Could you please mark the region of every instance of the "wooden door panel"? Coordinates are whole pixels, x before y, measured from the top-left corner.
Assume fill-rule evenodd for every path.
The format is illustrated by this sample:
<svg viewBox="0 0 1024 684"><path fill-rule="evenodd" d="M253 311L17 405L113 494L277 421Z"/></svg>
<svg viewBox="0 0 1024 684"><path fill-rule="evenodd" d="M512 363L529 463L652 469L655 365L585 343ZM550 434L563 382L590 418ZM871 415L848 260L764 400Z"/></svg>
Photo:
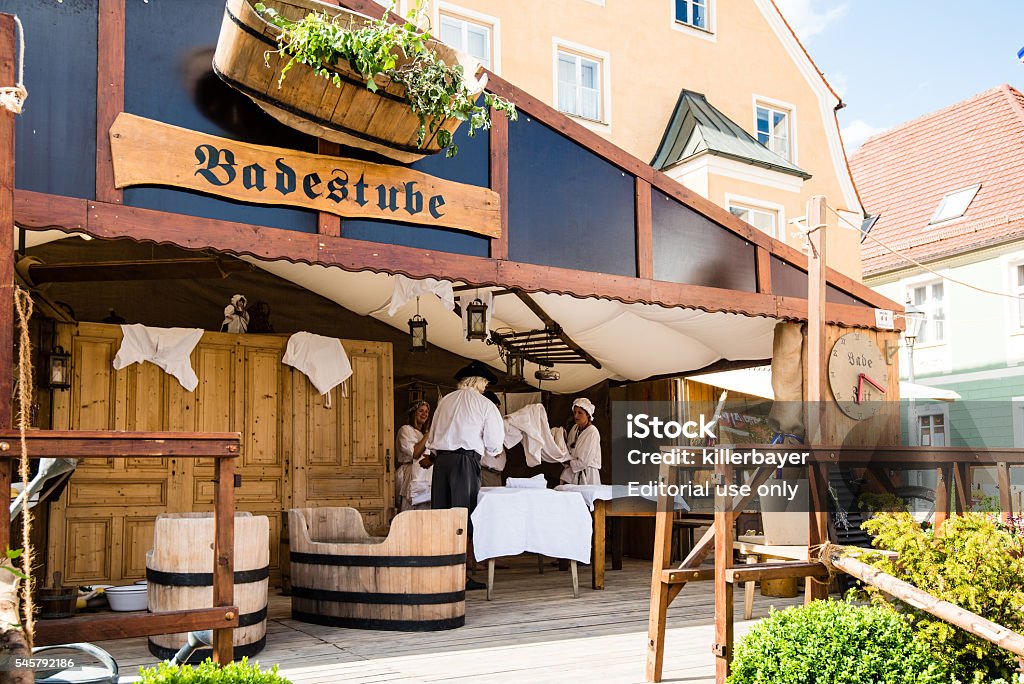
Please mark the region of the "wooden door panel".
<svg viewBox="0 0 1024 684"><path fill-rule="evenodd" d="M141 579L146 577L146 554L152 548L155 523L155 516L150 517L126 517L123 526L123 544L124 554L122 578L127 579Z"/></svg>
<svg viewBox="0 0 1024 684"><path fill-rule="evenodd" d="M350 464L357 466L384 466L384 455L380 448L381 444L381 398L380 357L360 354L351 358L353 373L350 382L354 388L351 395L352 449Z"/></svg>
<svg viewBox="0 0 1024 684"><path fill-rule="evenodd" d="M245 355L245 429L244 438L246 443L243 453L243 466L279 466L281 462L278 446L278 405L280 365L279 351L274 350L248 349Z"/></svg>
<svg viewBox="0 0 1024 684"><path fill-rule="evenodd" d="M70 583L90 581L95 578L114 578L111 573L112 520L108 516L89 518L68 518L65 525L66 553L64 567L64 581Z"/></svg>

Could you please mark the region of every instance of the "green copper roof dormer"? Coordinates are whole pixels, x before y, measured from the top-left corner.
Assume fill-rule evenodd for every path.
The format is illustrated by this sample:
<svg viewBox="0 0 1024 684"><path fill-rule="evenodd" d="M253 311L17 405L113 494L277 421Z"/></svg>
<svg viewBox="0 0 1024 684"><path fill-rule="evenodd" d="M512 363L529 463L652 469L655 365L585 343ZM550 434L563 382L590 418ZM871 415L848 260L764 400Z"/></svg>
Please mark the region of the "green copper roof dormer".
<svg viewBox="0 0 1024 684"><path fill-rule="evenodd" d="M760 143L745 130L709 103L704 95L683 89L680 95L651 166L663 171L679 163L704 153L720 156L808 179L811 175L783 157L773 152Z"/></svg>

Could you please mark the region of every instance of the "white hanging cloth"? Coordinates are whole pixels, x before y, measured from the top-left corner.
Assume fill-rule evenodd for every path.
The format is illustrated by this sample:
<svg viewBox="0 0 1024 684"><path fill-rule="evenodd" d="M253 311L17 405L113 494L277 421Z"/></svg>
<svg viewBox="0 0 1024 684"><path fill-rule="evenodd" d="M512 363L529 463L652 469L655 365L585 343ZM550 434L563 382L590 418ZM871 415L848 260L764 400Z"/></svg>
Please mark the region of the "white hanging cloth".
<svg viewBox="0 0 1024 684"><path fill-rule="evenodd" d="M113 361L113 367L118 370L122 369L134 363L149 361L177 379L186 391L193 392L198 384L198 379L190 364L190 355L202 337L204 330L196 328L161 328L149 327L139 324L121 325L123 337L121 345Z"/></svg>
<svg viewBox="0 0 1024 684"><path fill-rule="evenodd" d="M389 317L393 317L405 305L419 296L426 294L433 294L437 296L448 310L455 311L455 298L452 283L431 278L420 280L414 280L400 274L395 276L394 289L388 306L387 313Z"/></svg>
<svg viewBox="0 0 1024 684"><path fill-rule="evenodd" d="M509 449L522 441L527 463L530 467L538 466L543 462L565 462L571 458L564 439L564 431L560 428L550 429L545 407L541 404L530 404L505 417L505 433L504 446Z"/></svg>
<svg viewBox="0 0 1024 684"><path fill-rule="evenodd" d="M319 393L325 396L332 389L346 380L353 374L351 364L339 339L305 332L297 332L289 338L282 362L295 368L306 375Z"/></svg>

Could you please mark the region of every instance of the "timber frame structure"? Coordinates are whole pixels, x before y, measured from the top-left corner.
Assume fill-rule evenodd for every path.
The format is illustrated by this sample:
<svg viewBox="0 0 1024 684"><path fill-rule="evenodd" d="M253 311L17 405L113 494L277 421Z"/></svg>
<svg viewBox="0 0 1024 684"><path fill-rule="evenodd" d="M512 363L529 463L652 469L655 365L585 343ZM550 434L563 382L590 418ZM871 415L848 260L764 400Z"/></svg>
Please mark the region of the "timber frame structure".
<svg viewBox="0 0 1024 684"><path fill-rule="evenodd" d="M807 256L756 229L494 74L488 74L488 90L513 101L522 113L559 142L619 174L631 188L629 236L634 258L625 273L569 268L527 259L515 259L519 227L510 205L518 192L510 158L516 148L510 142L510 124L496 115L487 140L486 183L501 199L501 234L487 243L487 256L345 237L342 218L322 212L316 216L315 233L250 222L171 212L130 204L128 193L115 188L108 131L118 115L127 109L126 63L128 26L126 0L97 0L96 62L94 187L83 197L15 186L15 114L0 110L0 319L0 386L11 386L13 378L14 225L30 231L52 229L106 239L125 238L139 242L174 245L188 250L209 249L222 254L426 278L456 280L472 286L495 286L525 292L543 292L792 321L807 321L809 309L805 283L810 267ZM658 278L656 195L674 207L693 229L722 237L715 250L747 274L751 286L742 288L683 278ZM827 270L819 301L824 321L837 327L877 329L875 309L900 310L900 306L837 271ZM0 84L15 83L17 49L13 16L0 13ZM719 514L715 524L716 557L722 560L731 556L731 517ZM95 454L121 455L115 434L81 434ZM345 0L346 5L367 15L379 16L382 8L369 0ZM673 597L683 585L670 575L664 586L655 556L660 590ZM0 429L12 427L11 402L0 403ZM320 154L340 154L337 144L314 141ZM9 459L0 461L0 484L10 479ZM724 562L716 571L726 591ZM723 244L741 245L745 251L732 253ZM230 606L230 593L222 600L219 605ZM227 484L219 479L218 492Z"/></svg>

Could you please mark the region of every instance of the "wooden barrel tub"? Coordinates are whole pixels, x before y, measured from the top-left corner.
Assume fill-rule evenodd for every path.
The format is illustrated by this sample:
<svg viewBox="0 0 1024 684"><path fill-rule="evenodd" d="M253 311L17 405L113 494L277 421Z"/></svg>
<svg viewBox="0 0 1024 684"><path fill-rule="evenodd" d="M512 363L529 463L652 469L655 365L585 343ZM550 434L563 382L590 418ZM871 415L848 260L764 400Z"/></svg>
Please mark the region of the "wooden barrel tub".
<svg viewBox="0 0 1024 684"><path fill-rule="evenodd" d="M211 513L160 514L155 522L153 549L147 553L148 609L154 613L213 606L212 574L213 564L214 519ZM234 598L239 610L239 628L235 629L233 641L235 657L252 656L260 652L265 645L270 553L268 517L239 512L235 516ZM166 660L173 656L187 641L186 632L149 637L149 650L156 657ZM212 656L212 649L199 649L188 659L191 664Z"/></svg>
<svg viewBox="0 0 1024 684"><path fill-rule="evenodd" d="M402 512L393 520L388 537L372 537L366 532L360 513L354 508L303 508L289 511L292 619L319 624L362 629L408 631L434 631L461 627L465 621L466 509Z"/></svg>
<svg viewBox="0 0 1024 684"><path fill-rule="evenodd" d="M375 94L366 88L365 81L343 60L327 67L340 77L340 87L318 75L307 65L295 62L279 88L280 72L290 58L269 51L277 50L280 29L265 21L254 9L255 0L228 0L213 63L213 70L225 83L249 97L266 112L286 125L310 135L350 146L368 149L403 163L408 163L441 151L434 136L429 135L422 148L417 146L419 120L405 101L405 88L382 77L377 78L378 90ZM334 5L310 0L262 0L265 5L291 21L298 21L311 12L328 13L343 27L358 27L369 21L368 17ZM480 64L468 56L436 41L431 41L431 47L446 64L462 63L465 71L464 79L470 91L478 93L484 89L486 79L477 80ZM446 119L441 126L453 133L461 122L457 119Z"/></svg>

